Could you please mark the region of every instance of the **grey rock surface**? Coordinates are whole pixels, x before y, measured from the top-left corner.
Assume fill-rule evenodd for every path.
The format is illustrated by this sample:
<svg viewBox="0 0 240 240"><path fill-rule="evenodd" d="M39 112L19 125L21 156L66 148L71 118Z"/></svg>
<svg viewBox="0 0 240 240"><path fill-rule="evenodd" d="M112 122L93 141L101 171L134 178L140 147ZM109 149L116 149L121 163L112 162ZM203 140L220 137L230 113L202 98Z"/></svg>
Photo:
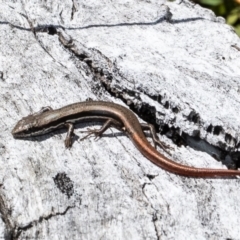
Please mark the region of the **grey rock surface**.
<svg viewBox="0 0 240 240"><path fill-rule="evenodd" d="M170 2L163 0L95 1L21 1L9 2L0 0L0 129L0 210L1 216L0 237L6 239L190 239L240 239L239 178L196 179L177 176L155 166L140 153L123 133L111 128L98 142L91 137L80 142L76 141L70 150L64 148L65 130L27 141L13 139L11 131L18 120L46 106L56 108L88 99L112 101L133 109L141 122L147 121L155 124L162 134L159 138L173 147L171 159L182 164L198 167L217 168L237 168L239 164L239 141L240 123L238 111L240 107L240 40L231 27L225 24L223 19L215 16L212 12L186 0ZM76 140L84 135L79 128L75 132ZM95 127L96 123L82 124L83 131L88 127Z"/></svg>

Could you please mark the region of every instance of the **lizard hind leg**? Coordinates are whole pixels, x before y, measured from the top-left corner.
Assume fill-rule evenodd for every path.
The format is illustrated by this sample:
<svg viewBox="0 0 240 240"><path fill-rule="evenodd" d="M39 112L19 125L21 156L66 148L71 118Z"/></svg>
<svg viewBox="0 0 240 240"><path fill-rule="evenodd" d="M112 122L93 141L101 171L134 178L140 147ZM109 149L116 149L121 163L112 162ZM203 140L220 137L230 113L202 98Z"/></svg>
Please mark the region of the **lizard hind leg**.
<svg viewBox="0 0 240 240"><path fill-rule="evenodd" d="M111 118L109 118L103 125L100 129L93 129L87 128L87 131L81 131L83 134L83 132L87 132L88 134L79 140L81 141L85 139L94 134L95 135L95 139L100 138L102 135L108 128L113 127L118 128L116 129L122 130L122 124L119 124L121 123Z"/></svg>
<svg viewBox="0 0 240 240"><path fill-rule="evenodd" d="M90 136L94 134L95 135L95 139L98 139L96 138L101 137L102 134L101 131L102 128L98 129L93 129L87 128L87 131L81 131L81 133L83 133L87 132L88 134L81 138L80 141L82 141Z"/></svg>
<svg viewBox="0 0 240 240"><path fill-rule="evenodd" d="M150 131L151 135L154 145L155 149L157 145L163 149L164 151L170 155L171 155L167 149L172 150L173 148L159 140L159 138L157 136L156 131L154 125L151 124L141 123L141 126L143 131L148 130Z"/></svg>

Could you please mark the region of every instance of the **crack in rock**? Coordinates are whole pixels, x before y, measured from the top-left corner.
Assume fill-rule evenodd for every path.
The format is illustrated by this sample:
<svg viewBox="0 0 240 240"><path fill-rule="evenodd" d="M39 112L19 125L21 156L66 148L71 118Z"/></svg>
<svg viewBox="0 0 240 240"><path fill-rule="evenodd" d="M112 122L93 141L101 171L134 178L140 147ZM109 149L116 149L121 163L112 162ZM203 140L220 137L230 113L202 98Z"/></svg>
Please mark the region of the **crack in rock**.
<svg viewBox="0 0 240 240"><path fill-rule="evenodd" d="M23 231L26 231L39 223L40 223L44 220L48 221L48 220L52 218L61 215L59 216L64 216L69 210L75 207L76 206L69 206L62 212L51 213L48 215L44 216L40 216L38 220L31 221L31 222L24 226L16 226L13 230L12 232L14 233L11 239L18 239Z"/></svg>
<svg viewBox="0 0 240 240"><path fill-rule="evenodd" d="M156 239L158 240L160 239L160 235L158 231L156 223L158 220L157 215L157 211L153 206L147 195L144 190L145 186L147 185L151 185L151 183L144 183L142 187L142 191L144 196L145 196L149 203L152 209L153 209L152 220L154 227L154 228L156 235Z"/></svg>
<svg viewBox="0 0 240 240"><path fill-rule="evenodd" d="M184 145L194 146L194 149L209 153L209 149L204 151L201 146L196 146L196 141L189 141L192 137L197 139L204 134L201 133L202 130L209 134L212 134L217 136L224 135L225 142L220 141L216 142L218 146L212 145L205 139L201 139L201 143L205 142L205 145L209 145L213 148L217 148L214 152L221 150L219 155L211 154L210 155L221 161L230 168L237 169L240 165L240 152L235 150L240 147L240 139L238 139L224 129L223 126L215 126L211 124L203 128L205 129L193 130L190 134L183 131L183 130L173 126L177 118L175 117L167 123L164 122L164 118L165 114L160 112L156 111L155 107L143 102L140 96L142 93L163 106L166 109L170 109L174 115L181 113L181 107L177 106L173 103L167 100L167 96L160 95L151 95L144 89L139 86L132 90L132 86L122 86L121 84L122 78L135 86L135 82L125 78L117 66L116 62L113 62L98 50L93 48L89 49L82 44L75 41L64 32L64 28L61 26L47 25L33 28L33 25L26 15L22 14L27 20L38 42L47 54L50 54L39 41L36 36L36 32L46 32L51 35L58 34L59 40L65 48L67 48L79 61L85 65L84 70L89 71L87 75L92 74L96 89L92 90L99 93L99 88L103 87L109 94L120 99L128 105L130 109L136 113L142 119L154 125L157 130L162 134L165 134L174 141L173 142L179 146ZM188 122L194 124L199 127L205 126L204 122L201 119L201 115L194 110L192 110L185 117ZM100 82L101 86L97 86ZM227 165L225 161L229 162Z"/></svg>
<svg viewBox="0 0 240 240"><path fill-rule="evenodd" d="M74 0L72 0L72 7L71 16L71 20L73 20L75 12L77 11L76 4Z"/></svg>
<svg viewBox="0 0 240 240"><path fill-rule="evenodd" d="M4 235L5 239L12 239L13 234L14 236L14 231L13 229L15 228L15 224L11 216L12 211L11 210L11 206L9 207L5 206L7 205L4 203L8 201L5 201L3 195L0 195L0 211L2 220L5 224L5 231Z"/></svg>
<svg viewBox="0 0 240 240"><path fill-rule="evenodd" d="M238 141L230 134L225 132L222 126L207 126L205 130L196 129L192 131L192 136L179 129L178 127L174 127L174 124L177 118L173 118L171 122L167 123L164 122L164 118L165 114L157 111L155 107L143 102L140 96L141 92L150 98L163 106L163 108L171 110L173 114L181 114L181 108L168 100L166 96L160 94L158 95L152 95L139 86L133 91L130 86L122 86L121 82L124 77L118 68L116 62L113 62L98 50L91 48L89 49L82 44L75 41L69 36L62 31L58 31L59 40L63 45L83 63L87 66L93 76L94 81L102 84L102 87L110 94L115 97L119 98L124 102L142 119L154 125L157 130L162 134L165 134L174 141L173 142L179 146L184 145L189 145L191 148L194 144L194 149L208 153L212 156L210 149L217 148L213 151L216 153L221 149L220 153L214 156L230 168L234 168L236 169L240 161L236 158L240 153L233 151L240 145L240 141ZM200 137L200 131L204 131L216 135L225 134L225 143L218 142L219 146L210 145L206 139L202 139L199 146L196 145L196 141L192 141L191 139ZM193 109L184 117L189 124L193 124L200 128L205 125L204 124L199 113ZM204 141L206 147L208 144L210 147L204 150L201 145ZM230 157L230 163L226 164L225 156ZM233 148L228 147L229 144L235 144ZM134 85L134 81L127 81ZM162 117L157 120L157 115ZM96 92L100 92L98 88ZM234 158L232 157L234 153Z"/></svg>

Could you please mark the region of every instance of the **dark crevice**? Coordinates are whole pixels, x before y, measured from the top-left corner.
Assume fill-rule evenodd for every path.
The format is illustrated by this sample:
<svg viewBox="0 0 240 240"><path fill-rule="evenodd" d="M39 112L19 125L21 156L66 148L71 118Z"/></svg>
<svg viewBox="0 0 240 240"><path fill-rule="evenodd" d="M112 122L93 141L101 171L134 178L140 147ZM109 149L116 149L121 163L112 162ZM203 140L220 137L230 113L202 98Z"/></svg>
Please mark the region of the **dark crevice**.
<svg viewBox="0 0 240 240"><path fill-rule="evenodd" d="M173 107L172 110L173 113L178 113L179 111L178 107Z"/></svg>
<svg viewBox="0 0 240 240"><path fill-rule="evenodd" d="M238 50L239 51L240 51L240 47L236 45L232 45L230 46Z"/></svg>
<svg viewBox="0 0 240 240"><path fill-rule="evenodd" d="M92 48L93 54L97 54L100 58L104 59L106 63L110 63L107 65L112 65L113 69L110 71L94 65L94 61L89 54L84 53L80 53L76 47L71 39L66 40L66 38L59 32L59 38L63 45L71 51L79 60L84 62L89 68L93 76L94 81L101 84L101 85L111 96L119 98L125 103L129 106L129 108L133 111L140 117L147 122L153 124L159 132L159 125L156 124L156 108L144 102L140 105L136 104L129 100L124 97L125 96L131 97L140 101L139 92L134 91L129 89L123 89L122 86L116 84L112 87L111 85L113 78L111 71L115 73L113 74L119 75L118 72L119 72L115 66L111 61L98 50ZM99 93L99 85L94 92ZM167 127L162 126L164 132L166 132Z"/></svg>
<svg viewBox="0 0 240 240"><path fill-rule="evenodd" d="M93 24L81 27L66 27L62 25L50 25L57 29L76 30L81 30L93 28L117 27L132 26L151 26L156 25L162 22L167 20L168 21L172 23L170 24L176 24L180 23L197 21L202 20L207 20L201 17L191 18L190 18L175 20L169 20L166 13L166 15L160 18L155 21L149 22L137 22L127 23L107 24ZM45 29L49 27L49 25L38 25L37 27L31 28L27 28L16 25L6 21L0 21L0 24L6 24L11 26L17 29L27 31L29 31L42 32L44 28ZM232 47L235 47L237 50L237 47L233 45ZM26 15L22 14L20 14L24 16Z"/></svg>
<svg viewBox="0 0 240 240"><path fill-rule="evenodd" d="M195 137L199 137L200 139L200 130L198 128L197 130L193 130L192 135L190 136Z"/></svg>
<svg viewBox="0 0 240 240"><path fill-rule="evenodd" d="M63 10L61 10L61 13L60 11L59 16L61 20L61 22L65 22L63 20L63 15L62 17Z"/></svg>
<svg viewBox="0 0 240 240"><path fill-rule="evenodd" d="M154 107L147 103L143 102L142 103L142 104L139 108L138 106L136 107L133 103L129 105L130 109L134 111L134 112L138 114L138 116L147 122L152 124L155 125L156 125L156 111L155 107Z"/></svg>
<svg viewBox="0 0 240 240"><path fill-rule="evenodd" d="M157 216L157 215L155 212L152 217L152 221L154 225L154 229L156 234L157 240L160 240L160 236L159 236L156 223L158 219Z"/></svg>
<svg viewBox="0 0 240 240"><path fill-rule="evenodd" d="M35 33L39 32L42 33L48 33L49 35L53 35L57 34L57 28L55 26L51 25L47 25L44 27L40 27L42 28L35 27L34 30Z"/></svg>
<svg viewBox="0 0 240 240"><path fill-rule="evenodd" d="M5 201L2 195L0 195L0 208L1 218L5 225L4 239L9 240L13 239L14 234L14 230L13 230L15 226L11 216L12 210L11 212L11 207L6 206Z"/></svg>
<svg viewBox="0 0 240 240"><path fill-rule="evenodd" d="M200 117L198 113L197 114L194 110L192 111L191 111L187 118L189 122L194 122L192 123L199 124L200 122Z"/></svg>
<svg viewBox="0 0 240 240"><path fill-rule="evenodd" d="M20 13L20 15L26 19L30 27L30 29L33 33L36 38L36 36L35 30L32 23L26 14Z"/></svg>
<svg viewBox="0 0 240 240"><path fill-rule="evenodd" d="M222 126L214 126L211 124L205 129L208 133L216 135L224 134L225 138L225 143L218 142L218 147L210 144L205 140L201 138L202 144L204 141L204 145L208 145L212 147L209 149L215 148L222 151L225 154L221 154L221 157L215 154L211 154L211 150L203 150L201 146L196 147L196 141L192 145L189 141L186 142L187 137L189 140L190 138L194 139L200 139L201 135L200 129L197 129L192 132L191 136L183 131L180 135L180 129L174 128L170 130L168 124L158 124L158 127L161 129L160 134L165 134L173 140L173 142L179 146L183 145L187 145L191 147L193 145L195 146L194 149L199 151L203 151L209 154L216 159L217 159L227 166L229 168L236 169L240 164L240 159L233 159L232 154L239 155L239 152L233 152L240 147L240 142L230 134L223 132L225 132ZM186 118L189 122L192 122L198 126L204 126L204 122L201 119L200 114L193 110L192 110ZM144 92L147 96L164 106L163 102L164 97L160 95L150 95ZM230 156L230 161L225 160L226 156ZM230 148L226 145L228 144L235 147ZM180 112L179 108L176 112ZM170 109L171 107L172 103L170 103Z"/></svg>
<svg viewBox="0 0 240 240"><path fill-rule="evenodd" d="M57 25L50 25L52 24L48 25L38 26L34 27L34 28L35 33L49 33L49 29L55 29L57 34L58 30L59 32L59 27L55 26ZM63 27L62 29L64 29Z"/></svg>
<svg viewBox="0 0 240 240"><path fill-rule="evenodd" d="M164 105L165 108L168 109L169 109L169 102L167 100Z"/></svg>
<svg viewBox="0 0 240 240"><path fill-rule="evenodd" d="M144 196L145 196L149 203L152 209L153 209L152 220L154 227L154 229L156 234L157 240L160 240L160 238L157 227L156 222L157 224L158 219L157 215L157 211L151 203L151 202L145 192L145 186L147 185L151 185L148 183L144 183L142 187L142 191Z"/></svg>
<svg viewBox="0 0 240 240"><path fill-rule="evenodd" d="M225 134L225 143L218 142L218 148L206 142L208 141L200 139L201 135L200 127L205 125L199 114L194 109L184 118L190 123L194 123L198 128L193 131L191 135L181 131L178 127L173 127L177 118L173 118L172 121L167 124L161 120L157 119L156 115L164 115L165 113L157 112L155 107L142 101L140 97L141 92L153 100L161 104L164 108L177 113L181 112L181 109L176 107L175 104L166 99L166 96L159 95L151 95L145 90L139 87L133 90L119 84L121 81L121 77L118 69L115 63L113 62L98 50L93 48L89 49L82 45L80 47L75 45L74 41L70 37L65 37L62 33L58 32L60 42L76 57L88 67L91 74L92 74L95 85L93 91L98 95L101 88L107 92L112 96L122 100L134 112L142 119L147 122L154 125L157 131L168 136L177 146L188 145L199 151L204 151L225 164L228 168L236 168L237 164L233 161L227 161L226 159L231 159L231 155L234 149L228 149L227 143L234 143L235 147L239 144L230 134ZM214 126L210 125L205 129L209 134L219 135L224 133L223 126ZM196 144L201 140L201 144Z"/></svg>
<svg viewBox="0 0 240 240"><path fill-rule="evenodd" d="M4 81L3 73L4 72L0 71L0 79Z"/></svg>
<svg viewBox="0 0 240 240"><path fill-rule="evenodd" d="M186 147L187 145L183 137L182 136L181 132L179 127L175 128L176 127L169 127L166 123L165 125L166 127L161 131L159 132L162 134L164 134L168 136L173 142L174 143L179 147L184 146ZM168 130L165 130L166 129Z"/></svg>
<svg viewBox="0 0 240 240"><path fill-rule="evenodd" d="M216 135L217 135L221 134L223 130L222 126L215 126L213 130L213 134Z"/></svg>
<svg viewBox="0 0 240 240"><path fill-rule="evenodd" d="M191 136L183 132L182 136L187 145L197 151L201 151L204 152L208 154L218 161L221 161L227 168L232 169L236 169L239 167L240 163L240 152L233 152L229 150L230 151L222 150L226 148L226 146L218 147L212 145L205 140L202 139L198 136Z"/></svg>
<svg viewBox="0 0 240 240"><path fill-rule="evenodd" d="M156 175L146 174L146 176L151 182L156 176Z"/></svg>
<svg viewBox="0 0 240 240"><path fill-rule="evenodd" d="M71 16L71 20L73 20L75 12L77 11L77 9L75 5L75 1L73 0L72 1L72 5Z"/></svg>
<svg viewBox="0 0 240 240"><path fill-rule="evenodd" d="M164 104L162 102L163 98L164 99L162 95L158 94L159 95L152 95L148 94L145 90L143 93L145 94L150 98L155 101L164 106ZM140 87L138 90L141 91Z"/></svg>
<svg viewBox="0 0 240 240"><path fill-rule="evenodd" d="M160 95L152 95L154 96L149 95L149 97L155 101L156 101L161 104L162 102L162 96Z"/></svg>
<svg viewBox="0 0 240 240"><path fill-rule="evenodd" d="M168 101L164 101L165 98L161 95L160 94L156 95L152 95L150 94L146 91L142 91L142 89L138 88L139 89L137 90L142 92L151 99L157 102L162 105L165 109L171 109L173 113L179 113L180 111L180 109L174 105L174 104L167 100Z"/></svg>
<svg viewBox="0 0 240 240"><path fill-rule="evenodd" d="M27 21L29 25L32 32L33 33L36 40L39 45L55 62L57 62L55 58L50 54L38 38L36 34L37 30L37 28L36 30L34 26L33 28L33 23L31 21L28 17L27 15L21 13L20 15L24 17ZM53 35L57 32L56 27L55 27L52 25L48 25L48 26L43 29L48 33L48 34ZM65 66L59 62L58 62L61 66L65 68Z"/></svg>
<svg viewBox="0 0 240 240"><path fill-rule="evenodd" d="M14 228L13 232L15 233L12 237L11 239L18 239L23 231L26 231L39 223L40 223L44 220L48 221L50 219L53 217L61 215L65 215L70 209L74 208L74 206L69 206L62 212L60 212L52 213L46 216L42 216L38 218L40 219L31 222L25 226L23 226L19 227L19 226Z"/></svg>
<svg viewBox="0 0 240 240"><path fill-rule="evenodd" d="M48 34L51 35L55 35L57 32L56 28L53 26L49 26L48 29Z"/></svg>
<svg viewBox="0 0 240 240"><path fill-rule="evenodd" d="M19 239L20 236L23 231L27 231L29 229L33 227L33 223L29 223L28 225L22 227L18 227L14 232L14 236L13 234L12 240Z"/></svg>
<svg viewBox="0 0 240 240"><path fill-rule="evenodd" d="M110 27L108 28L115 27L133 26L148 26L156 25L166 20L165 16L163 16L155 21L149 22L139 22L125 23L107 24L93 24L81 27L65 27L61 25L54 25L54 27L69 30L81 30L93 28L101 28ZM48 25L38 25L37 29L41 30L41 28L44 28Z"/></svg>
<svg viewBox="0 0 240 240"><path fill-rule="evenodd" d="M208 133L212 133L213 127L211 123L207 128L206 130Z"/></svg>
<svg viewBox="0 0 240 240"><path fill-rule="evenodd" d="M52 213L47 216L41 217L40 216L39 220L40 224L43 220L48 220L52 218L53 217L58 216L62 216L66 214L71 208L74 208L74 206L69 206L64 210L66 211L54 213L52 215Z"/></svg>
<svg viewBox="0 0 240 240"><path fill-rule="evenodd" d="M83 53L75 56L81 61L83 61L89 57L85 54ZM88 61L85 61L88 66L91 66L92 62L91 60L86 60Z"/></svg>
<svg viewBox="0 0 240 240"><path fill-rule="evenodd" d="M231 134L227 133L225 135L225 139L226 143L231 144L237 145L235 144L237 143L236 140Z"/></svg>

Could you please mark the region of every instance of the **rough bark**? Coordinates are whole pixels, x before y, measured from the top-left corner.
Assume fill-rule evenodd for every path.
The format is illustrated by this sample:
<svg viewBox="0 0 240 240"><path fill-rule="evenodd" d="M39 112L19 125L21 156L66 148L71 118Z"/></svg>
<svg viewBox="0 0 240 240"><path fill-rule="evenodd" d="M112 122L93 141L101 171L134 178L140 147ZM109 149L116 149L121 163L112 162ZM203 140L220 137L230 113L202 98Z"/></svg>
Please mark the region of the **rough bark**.
<svg viewBox="0 0 240 240"><path fill-rule="evenodd" d="M70 150L64 148L65 130L28 141L14 140L10 132L18 120L46 106L58 108L71 103L89 99L111 101L125 105L134 111L141 122L146 121L154 124L160 132L159 137L173 148L171 158L175 161L190 166L213 168L237 168L239 164L239 141L240 123L238 111L240 107L240 41L233 29L225 24L223 19L187 0L171 2L163 0L147 0L115 1L105 0L71 1L17 1L13 2L1 1L0 6L0 134L0 211L1 215L0 236L6 239L199 239L239 239L240 233L240 200L239 179L196 179L177 176L158 168L141 155L131 142L124 134L112 129L96 142L92 137L80 142L76 141ZM85 135L77 128L75 140ZM94 127L96 123L82 124L81 128Z"/></svg>

